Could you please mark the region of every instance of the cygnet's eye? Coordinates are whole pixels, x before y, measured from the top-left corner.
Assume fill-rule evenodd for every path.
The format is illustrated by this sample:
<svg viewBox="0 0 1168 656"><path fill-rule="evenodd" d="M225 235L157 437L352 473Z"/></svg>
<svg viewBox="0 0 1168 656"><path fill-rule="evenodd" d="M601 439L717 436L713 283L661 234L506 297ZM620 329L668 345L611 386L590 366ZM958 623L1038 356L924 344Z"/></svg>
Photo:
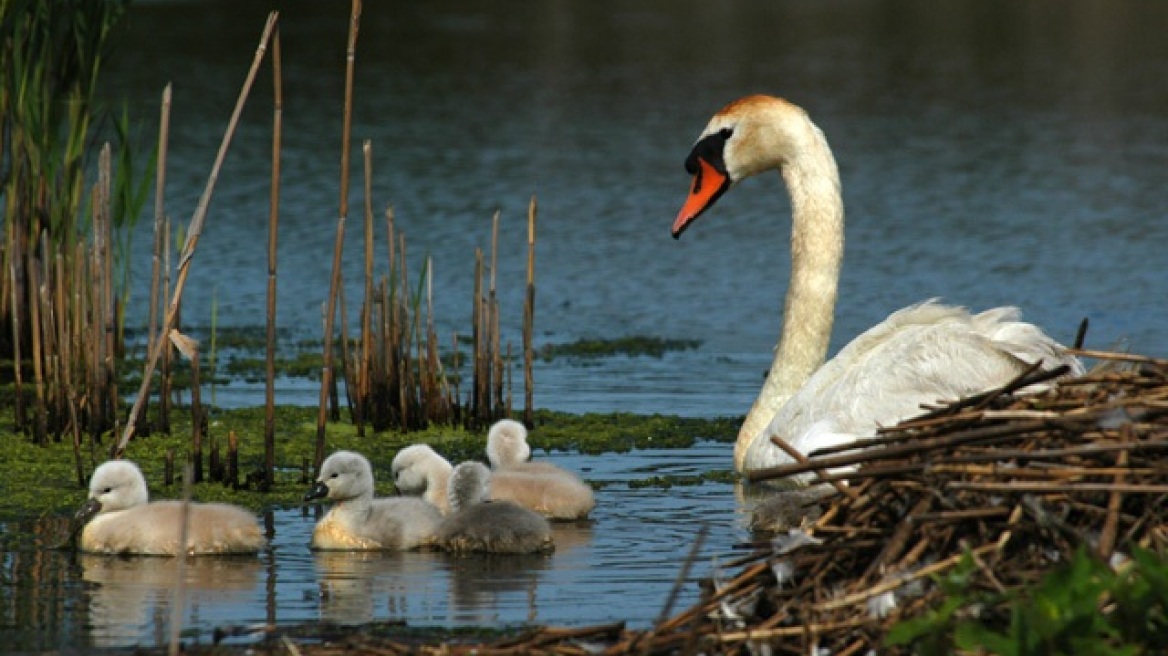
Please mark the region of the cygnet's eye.
<svg viewBox="0 0 1168 656"><path fill-rule="evenodd" d="M335 472L331 474L330 478L335 479L339 477L339 473Z"/></svg>
<svg viewBox="0 0 1168 656"><path fill-rule="evenodd" d="M113 488L111 487L107 487L103 490L103 494L107 494L111 492L112 492Z"/></svg>

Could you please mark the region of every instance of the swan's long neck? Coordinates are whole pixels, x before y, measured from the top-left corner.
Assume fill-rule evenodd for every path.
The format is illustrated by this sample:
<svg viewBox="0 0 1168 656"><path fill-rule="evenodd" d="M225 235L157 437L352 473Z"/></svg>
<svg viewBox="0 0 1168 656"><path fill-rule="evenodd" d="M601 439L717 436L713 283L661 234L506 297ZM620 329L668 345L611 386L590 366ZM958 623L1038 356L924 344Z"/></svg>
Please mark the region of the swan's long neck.
<svg viewBox="0 0 1168 656"><path fill-rule="evenodd" d="M790 283L785 299L782 332L772 365L762 389L740 429L735 448L735 468L742 472L747 449L755 439L767 439L764 430L784 404L802 387L824 360L829 346L844 246L844 216L838 169L824 135L808 121L795 150L798 156L788 158L781 170L791 201L792 214Z"/></svg>

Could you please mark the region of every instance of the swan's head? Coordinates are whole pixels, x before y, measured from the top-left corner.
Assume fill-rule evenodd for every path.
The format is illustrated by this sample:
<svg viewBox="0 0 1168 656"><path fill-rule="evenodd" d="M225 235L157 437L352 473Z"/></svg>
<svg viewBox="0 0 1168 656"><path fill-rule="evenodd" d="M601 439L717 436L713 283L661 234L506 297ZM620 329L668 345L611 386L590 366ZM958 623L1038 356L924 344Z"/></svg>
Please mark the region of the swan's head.
<svg viewBox="0 0 1168 656"><path fill-rule="evenodd" d="M395 487L400 494L418 496L423 495L432 484L436 484L436 478L442 474L448 474L452 468L449 462L428 445L422 444L415 444L402 449L393 459L391 467Z"/></svg>
<svg viewBox="0 0 1168 656"><path fill-rule="evenodd" d="M449 482L448 493L448 502L451 512L456 512L487 500L490 493L490 470L480 462L466 461L453 468Z"/></svg>
<svg viewBox="0 0 1168 656"><path fill-rule="evenodd" d="M527 431L524 425L516 420L504 419L493 424L488 433L487 454L492 468L503 468L516 465L531 460L531 449L527 442Z"/></svg>
<svg viewBox="0 0 1168 656"><path fill-rule="evenodd" d="M76 513L77 520L86 521L98 513L115 512L148 503L148 490L144 476L136 464L122 460L115 460L104 463L95 469L90 480L88 499Z"/></svg>
<svg viewBox="0 0 1168 656"><path fill-rule="evenodd" d="M360 454L349 451L338 451L329 456L322 464L317 481L304 496L305 501L327 498L336 501L343 501L363 496L372 496L374 489L372 469L368 460Z"/></svg>
<svg viewBox="0 0 1168 656"><path fill-rule="evenodd" d="M779 169L801 151L807 134L818 132L802 108L776 97L753 94L731 103L716 113L699 137L685 161L685 170L693 176L689 194L672 227L672 236L677 239L690 224L715 203L730 187L744 179L767 170Z"/></svg>

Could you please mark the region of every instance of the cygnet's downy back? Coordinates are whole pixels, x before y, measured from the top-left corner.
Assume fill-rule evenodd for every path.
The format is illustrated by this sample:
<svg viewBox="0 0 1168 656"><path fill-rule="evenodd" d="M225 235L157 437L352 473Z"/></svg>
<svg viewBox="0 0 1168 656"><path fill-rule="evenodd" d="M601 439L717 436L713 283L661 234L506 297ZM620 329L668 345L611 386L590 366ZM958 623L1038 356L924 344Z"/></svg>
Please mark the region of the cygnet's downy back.
<svg viewBox="0 0 1168 656"><path fill-rule="evenodd" d="M452 512L440 525L435 536L435 545L452 552L525 553L551 552L554 548L550 526L542 516L513 503L500 500L488 501L492 474L485 465L475 462L465 462L454 468L448 484L448 503Z"/></svg>
<svg viewBox="0 0 1168 656"><path fill-rule="evenodd" d="M510 499L551 519L558 520L573 520L586 518L595 506L594 494L590 486L573 473L547 462L530 462L531 450L527 440L527 430L521 423L507 418L494 423L488 433L487 454L495 474L494 497Z"/></svg>

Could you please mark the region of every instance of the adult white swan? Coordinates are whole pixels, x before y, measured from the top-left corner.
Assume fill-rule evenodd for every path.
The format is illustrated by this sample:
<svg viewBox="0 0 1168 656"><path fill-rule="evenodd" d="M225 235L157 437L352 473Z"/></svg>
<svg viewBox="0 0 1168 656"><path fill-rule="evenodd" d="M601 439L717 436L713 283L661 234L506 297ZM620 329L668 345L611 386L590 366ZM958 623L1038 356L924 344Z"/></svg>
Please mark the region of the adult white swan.
<svg viewBox="0 0 1168 656"><path fill-rule="evenodd" d="M973 315L964 309L928 301L899 310L846 345L831 361L824 363L832 327L844 241L844 213L837 167L824 135L801 108L779 98L757 95L735 101L718 112L701 134L684 164L693 177L690 193L671 229L676 239L731 186L748 177L774 168L780 171L790 196L792 215L790 283L785 300L782 333L767 380L739 432L734 453L735 468L742 473L790 462L791 458L769 439L776 434L802 453L871 436L875 429L921 413L921 404L952 400L1005 384L1038 360L1046 370L1067 363L1075 375L1083 372L1082 365L1035 325L1018 321L1019 310L1005 306Z"/></svg>

